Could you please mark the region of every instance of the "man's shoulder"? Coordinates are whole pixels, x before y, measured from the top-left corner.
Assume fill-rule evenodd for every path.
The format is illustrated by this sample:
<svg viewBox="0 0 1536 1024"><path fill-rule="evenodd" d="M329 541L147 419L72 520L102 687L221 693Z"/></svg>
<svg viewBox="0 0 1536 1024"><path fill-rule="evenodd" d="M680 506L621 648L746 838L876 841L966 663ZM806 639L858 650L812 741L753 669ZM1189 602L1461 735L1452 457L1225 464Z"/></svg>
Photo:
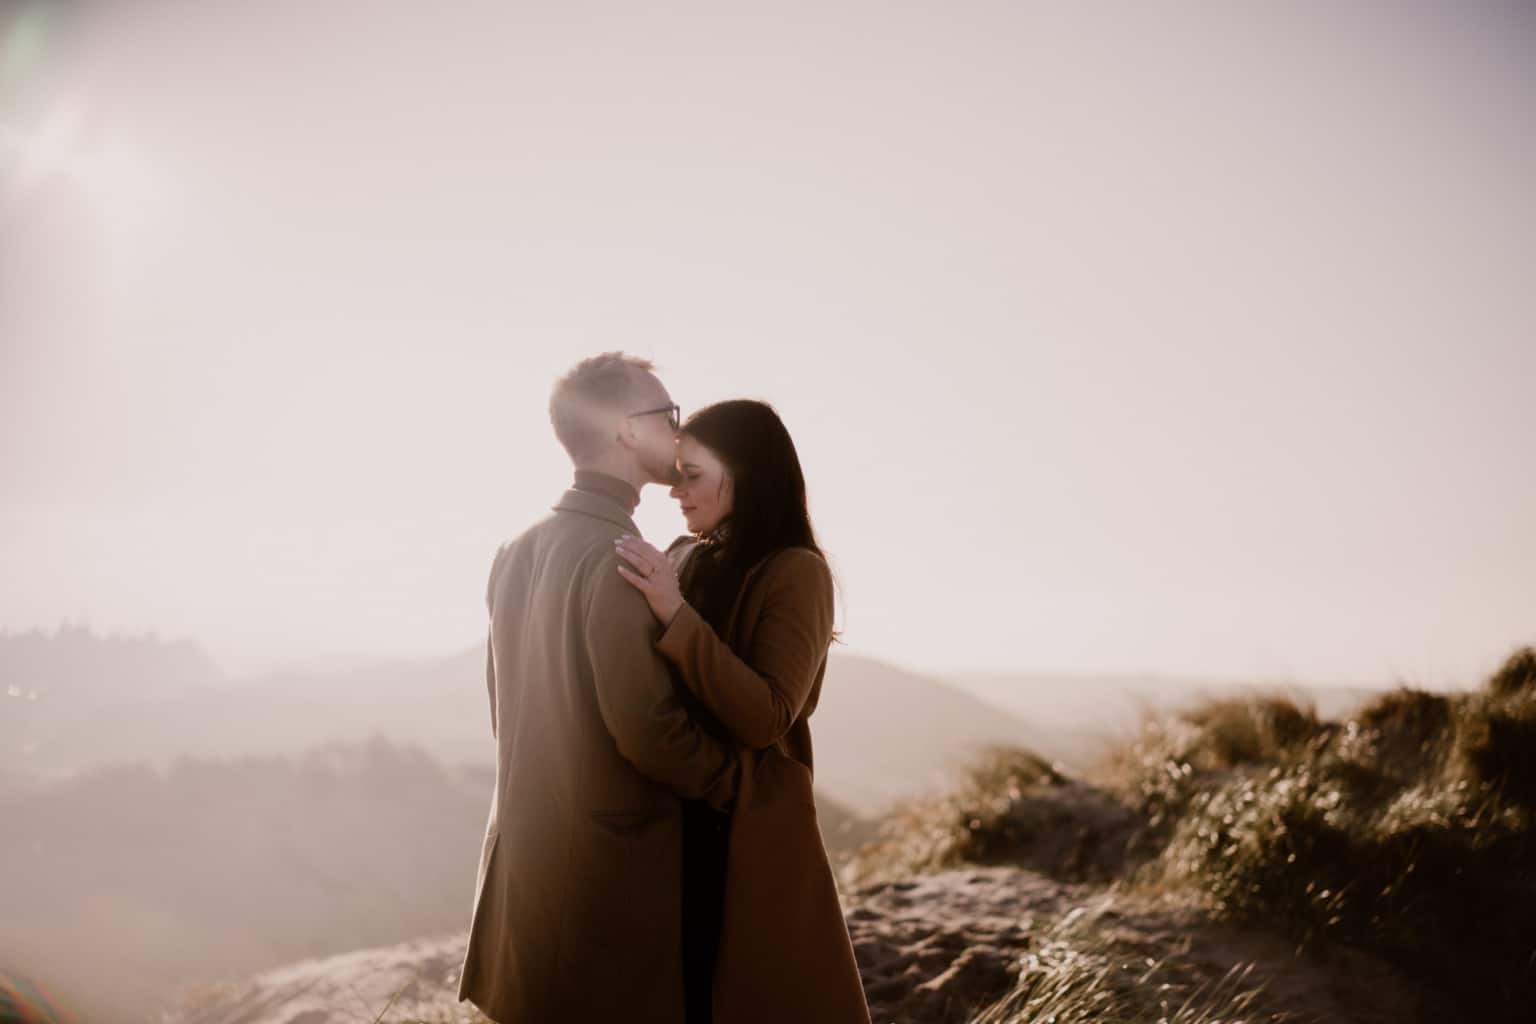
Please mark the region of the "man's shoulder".
<svg viewBox="0 0 1536 1024"><path fill-rule="evenodd" d="M599 517L553 508L515 537L505 543L503 547L536 545L571 539L578 541L616 538L625 531L621 525Z"/></svg>
<svg viewBox="0 0 1536 1024"><path fill-rule="evenodd" d="M542 535L547 534L556 516L552 513L547 513L538 520L526 527L520 532L499 542L492 560L493 571L521 551L526 551L537 545Z"/></svg>
<svg viewBox="0 0 1536 1024"><path fill-rule="evenodd" d="M599 553L611 553L612 542L622 531L615 525L587 516L563 514L552 510L515 536L500 543L493 557L491 574L493 579L507 566L521 564L530 570L537 564L547 570L565 573L578 572Z"/></svg>
<svg viewBox="0 0 1536 1024"><path fill-rule="evenodd" d="M496 579L531 578L535 592L551 599L558 593L574 600L572 608L597 619L644 619L651 614L642 595L618 574L619 558L613 542L623 531L619 526L586 516L552 515L499 547L492 571L491 591L496 588Z"/></svg>

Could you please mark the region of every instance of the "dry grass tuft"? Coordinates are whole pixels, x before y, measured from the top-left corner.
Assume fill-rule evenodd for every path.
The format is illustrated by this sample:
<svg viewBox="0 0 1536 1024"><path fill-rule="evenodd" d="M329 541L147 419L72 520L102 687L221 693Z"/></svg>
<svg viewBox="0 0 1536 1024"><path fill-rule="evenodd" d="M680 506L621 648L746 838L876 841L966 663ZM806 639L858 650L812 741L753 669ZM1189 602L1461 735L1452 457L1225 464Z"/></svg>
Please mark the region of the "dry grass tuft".
<svg viewBox="0 0 1536 1024"><path fill-rule="evenodd" d="M1251 1024L1275 1019L1255 1007L1263 988L1250 982L1251 967L1236 967L1210 983L1191 983L1185 979L1197 972L1170 962L1133 958L1095 939L1089 927L1092 914L1074 913L1045 934L1036 950L1025 958L1014 990L973 1018L972 1024L1145 1024Z"/></svg>
<svg viewBox="0 0 1536 1024"><path fill-rule="evenodd" d="M1488 681L1487 691L1497 698L1505 699L1523 695L1536 697L1536 648L1525 647L1514 652Z"/></svg>

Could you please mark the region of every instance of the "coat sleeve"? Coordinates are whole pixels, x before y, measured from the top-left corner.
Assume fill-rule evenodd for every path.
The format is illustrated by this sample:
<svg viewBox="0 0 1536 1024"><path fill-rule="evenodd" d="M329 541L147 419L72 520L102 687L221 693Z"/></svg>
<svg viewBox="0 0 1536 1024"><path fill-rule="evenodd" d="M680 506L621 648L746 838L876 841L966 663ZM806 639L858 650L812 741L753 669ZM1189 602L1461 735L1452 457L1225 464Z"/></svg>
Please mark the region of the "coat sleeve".
<svg viewBox="0 0 1536 1024"><path fill-rule="evenodd" d="M812 550L789 549L763 570L770 573L760 619L753 630L750 649L737 655L690 605L684 604L662 634L657 647L678 669L686 685L744 745L754 748L768 747L789 731L806 701L832 639L834 614L833 590L830 572L824 560Z"/></svg>
<svg viewBox="0 0 1536 1024"><path fill-rule="evenodd" d="M688 714L675 689L669 667L654 648L658 626L642 595L618 575L616 554L599 557L585 627L585 638L592 665L597 700L601 715L620 752L642 774L666 786L684 798L705 800L721 810L729 807L734 797L741 764L734 751L705 731Z"/></svg>

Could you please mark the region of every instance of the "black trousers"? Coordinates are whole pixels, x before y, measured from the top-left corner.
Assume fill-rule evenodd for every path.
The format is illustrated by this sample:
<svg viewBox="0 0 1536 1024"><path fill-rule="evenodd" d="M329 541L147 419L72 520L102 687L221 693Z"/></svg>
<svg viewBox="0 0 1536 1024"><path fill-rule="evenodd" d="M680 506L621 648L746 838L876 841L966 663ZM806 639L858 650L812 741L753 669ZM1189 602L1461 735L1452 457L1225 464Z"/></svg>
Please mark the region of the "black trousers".
<svg viewBox="0 0 1536 1024"><path fill-rule="evenodd" d="M712 1024L712 978L716 960L723 902L727 842L730 824L730 814L717 811L705 802L684 800L682 822L682 956L685 991L686 1024Z"/></svg>

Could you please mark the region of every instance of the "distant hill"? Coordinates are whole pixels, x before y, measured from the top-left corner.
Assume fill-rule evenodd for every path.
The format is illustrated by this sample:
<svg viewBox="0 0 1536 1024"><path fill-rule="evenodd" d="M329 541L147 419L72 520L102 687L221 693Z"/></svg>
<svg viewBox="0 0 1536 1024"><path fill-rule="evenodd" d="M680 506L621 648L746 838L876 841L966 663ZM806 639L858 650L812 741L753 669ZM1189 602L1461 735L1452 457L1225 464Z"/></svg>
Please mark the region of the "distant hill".
<svg viewBox="0 0 1536 1024"><path fill-rule="evenodd" d="M150 660L113 703L76 698L77 691L64 684L35 701L25 740L14 738L0 755L0 770L56 779L94 766L141 761L165 768L181 757L218 758L294 755L330 742L357 742L374 735L418 747L447 765L488 764L495 758L484 681L484 649L478 646L443 658L375 661L332 672L288 671L217 685L195 685L200 656L166 671L167 684L155 684ZM813 724L818 789L862 812L946 784L951 766L977 746L991 743L1024 744L1053 756L1066 756L1075 741L1069 729L1033 729L1019 719L960 690L872 659L833 653Z"/></svg>
<svg viewBox="0 0 1536 1024"><path fill-rule="evenodd" d="M163 772L139 764L96 768L64 780L0 788L0 865L0 969L20 970L79 1005L81 1020L146 1020L176 983L240 973L288 960L464 926L471 906L475 869L493 780L445 768L419 750L376 738L362 743L327 745L290 759L180 760Z"/></svg>
<svg viewBox="0 0 1536 1024"><path fill-rule="evenodd" d="M485 765L494 759L481 646L440 658L367 660L320 670L282 670L243 680L227 680L205 653L192 644L103 637L68 627L55 634L0 635L0 707L20 713L0 715L0 785L6 776L60 778L94 766L142 761L166 768L177 758L289 756L332 742L358 742L375 735L417 747L446 765ZM1147 676L956 676L943 680L836 650L831 655L820 704L812 719L818 788L862 814L875 813L894 802L950 785L956 768L986 745L1023 746L1080 770L1113 742L1129 735L1146 712L1176 710L1205 698L1241 694L1245 687L1208 681ZM1372 691L1291 686L1285 691L1330 715L1362 701Z"/></svg>
<svg viewBox="0 0 1536 1024"><path fill-rule="evenodd" d="M0 630L0 696L31 701L67 702L77 709L147 699L155 699L195 692L223 679L223 672L199 646L189 641L165 641L153 634L130 636L98 634L88 627L65 624L52 633L36 630L20 633Z"/></svg>
<svg viewBox="0 0 1536 1024"><path fill-rule="evenodd" d="M1081 736L1071 727L1044 728L1032 725L1009 711L935 679L865 657L834 653L830 659L820 704L811 719L818 787L869 813L899 800L946 787L977 749L991 744L1025 746L1054 758L1067 758L1075 752Z"/></svg>
<svg viewBox="0 0 1536 1024"><path fill-rule="evenodd" d="M131 636L102 635L82 626L65 625L51 633L38 630L21 633L0 631L0 779L29 773L71 771L102 760L96 753L112 756L111 744L100 752L63 750L55 759L50 738L66 733L67 723L84 717L103 724L112 722L120 709L128 708L127 721L141 718L136 709L188 701L215 690L224 674L200 647L188 641L166 642L153 635ZM87 728L85 742L94 743L111 729Z"/></svg>
<svg viewBox="0 0 1536 1024"><path fill-rule="evenodd" d="M164 768L180 757L217 758L292 755L334 741L360 741L375 734L419 747L450 765L493 759L483 680L483 653L468 652L448 658L386 661L336 674L280 673L218 685L139 685L112 704L76 698L67 687L34 702L24 738L12 737L0 755L0 768L41 778L57 778L102 765L142 761Z"/></svg>

